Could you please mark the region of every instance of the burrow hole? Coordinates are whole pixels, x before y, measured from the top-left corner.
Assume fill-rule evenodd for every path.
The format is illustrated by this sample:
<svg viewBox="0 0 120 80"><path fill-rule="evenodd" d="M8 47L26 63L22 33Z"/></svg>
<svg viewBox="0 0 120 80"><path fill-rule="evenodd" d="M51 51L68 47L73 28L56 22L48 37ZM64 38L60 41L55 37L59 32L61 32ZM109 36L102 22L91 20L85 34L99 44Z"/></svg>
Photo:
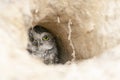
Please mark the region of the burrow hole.
<svg viewBox="0 0 120 80"><path fill-rule="evenodd" d="M59 63L64 64L67 62L72 60L71 51L71 47L69 45L68 38L67 40L68 35L66 31L63 26L58 25L58 23L52 22L46 22L37 24L38 26L42 26L43 27L51 33L55 38L57 46L58 52ZM33 29L36 25L34 26L32 26Z"/></svg>

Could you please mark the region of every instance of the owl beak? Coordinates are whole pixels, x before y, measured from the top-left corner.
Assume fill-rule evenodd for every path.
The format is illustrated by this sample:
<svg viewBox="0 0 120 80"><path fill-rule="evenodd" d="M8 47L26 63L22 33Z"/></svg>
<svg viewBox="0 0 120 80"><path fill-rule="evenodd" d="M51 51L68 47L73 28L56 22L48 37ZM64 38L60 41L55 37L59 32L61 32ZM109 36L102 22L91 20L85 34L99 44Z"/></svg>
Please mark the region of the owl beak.
<svg viewBox="0 0 120 80"><path fill-rule="evenodd" d="M38 43L41 45L43 45L43 43Z"/></svg>
<svg viewBox="0 0 120 80"><path fill-rule="evenodd" d="M39 40L38 44L41 45L43 45L43 43Z"/></svg>

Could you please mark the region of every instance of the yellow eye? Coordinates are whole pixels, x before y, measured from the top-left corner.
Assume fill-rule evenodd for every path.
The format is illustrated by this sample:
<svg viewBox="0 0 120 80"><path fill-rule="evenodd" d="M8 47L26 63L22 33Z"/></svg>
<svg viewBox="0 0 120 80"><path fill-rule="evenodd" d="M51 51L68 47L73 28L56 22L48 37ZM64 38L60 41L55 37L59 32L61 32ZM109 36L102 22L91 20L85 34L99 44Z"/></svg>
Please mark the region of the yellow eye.
<svg viewBox="0 0 120 80"><path fill-rule="evenodd" d="M49 40L49 37L48 36L44 36L42 39L45 41Z"/></svg>

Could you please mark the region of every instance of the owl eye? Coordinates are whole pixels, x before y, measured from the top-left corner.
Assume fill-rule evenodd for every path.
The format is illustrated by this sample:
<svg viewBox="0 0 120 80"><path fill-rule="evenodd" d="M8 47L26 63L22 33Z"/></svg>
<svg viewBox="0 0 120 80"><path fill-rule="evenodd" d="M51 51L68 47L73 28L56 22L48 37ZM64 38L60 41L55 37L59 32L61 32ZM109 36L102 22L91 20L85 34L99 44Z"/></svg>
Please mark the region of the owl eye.
<svg viewBox="0 0 120 80"><path fill-rule="evenodd" d="M42 39L45 41L48 41L49 39L49 37L48 36L44 36Z"/></svg>

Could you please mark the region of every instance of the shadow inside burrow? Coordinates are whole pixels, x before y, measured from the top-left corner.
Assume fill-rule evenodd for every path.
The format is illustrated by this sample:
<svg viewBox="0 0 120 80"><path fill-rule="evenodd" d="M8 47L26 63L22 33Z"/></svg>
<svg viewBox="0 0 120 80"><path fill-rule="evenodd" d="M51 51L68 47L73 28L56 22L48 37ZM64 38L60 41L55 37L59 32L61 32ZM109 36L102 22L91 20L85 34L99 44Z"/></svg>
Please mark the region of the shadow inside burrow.
<svg viewBox="0 0 120 80"><path fill-rule="evenodd" d="M64 30L64 28L56 23L54 22L41 22L43 23L39 23L36 25L31 27L33 28L37 26L40 26L44 28L54 36L57 46L58 52L58 56L59 60L58 63L61 64L65 64L67 62L72 60L71 51L69 44L69 42L67 38L68 36L66 32L66 30Z"/></svg>

